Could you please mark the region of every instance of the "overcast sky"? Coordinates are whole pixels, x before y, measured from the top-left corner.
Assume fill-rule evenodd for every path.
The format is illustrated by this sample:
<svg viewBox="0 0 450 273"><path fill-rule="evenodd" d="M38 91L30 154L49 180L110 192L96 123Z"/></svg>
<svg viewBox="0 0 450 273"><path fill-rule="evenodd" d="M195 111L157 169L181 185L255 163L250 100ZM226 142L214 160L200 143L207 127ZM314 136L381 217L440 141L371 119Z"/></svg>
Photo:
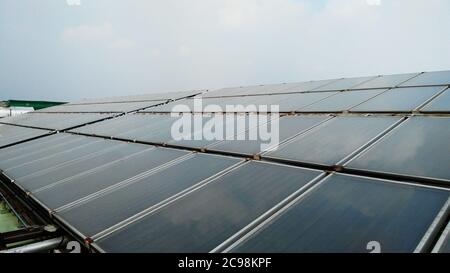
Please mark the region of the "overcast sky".
<svg viewBox="0 0 450 273"><path fill-rule="evenodd" d="M450 1L446 0L160 0L0 0L0 100L11 99L76 100L83 98L198 89L209 89L243 85L290 82L343 77L441 70L450 70ZM78 1L82 5L72 5Z"/></svg>

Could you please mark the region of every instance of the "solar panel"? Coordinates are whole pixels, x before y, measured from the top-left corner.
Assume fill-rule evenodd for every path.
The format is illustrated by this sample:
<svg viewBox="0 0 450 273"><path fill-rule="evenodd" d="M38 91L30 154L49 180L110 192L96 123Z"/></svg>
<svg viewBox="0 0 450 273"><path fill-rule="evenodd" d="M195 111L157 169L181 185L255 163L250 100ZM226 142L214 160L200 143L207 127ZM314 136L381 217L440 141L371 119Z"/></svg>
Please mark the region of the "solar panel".
<svg viewBox="0 0 450 273"><path fill-rule="evenodd" d="M341 79L337 81L331 82L331 83L321 87L313 90L314 91L325 91L338 90L336 91L342 90L346 90L351 89L361 84L369 81L376 78L377 77L371 76L373 77L365 77L351 78Z"/></svg>
<svg viewBox="0 0 450 273"><path fill-rule="evenodd" d="M51 132L48 131L40 130L8 125L0 123L0 148L2 148L12 144L21 142L26 140L45 135Z"/></svg>
<svg viewBox="0 0 450 273"><path fill-rule="evenodd" d="M426 72L412 79L405 82L405 83L401 84L401 86L417 86L438 85L450 85L450 71L440 71L438 72Z"/></svg>
<svg viewBox="0 0 450 273"><path fill-rule="evenodd" d="M306 92L311 91L318 88L339 80L337 79L332 79L330 80L326 80L303 82L296 83L274 84L267 85L247 86L239 87L225 88L217 90L214 90L203 95L205 98L216 97L240 96L251 95L267 95L283 93Z"/></svg>
<svg viewBox="0 0 450 273"><path fill-rule="evenodd" d="M315 128L310 132L301 135L274 151L263 154L263 157L317 164L326 165L330 166L340 164L340 162L357 151L400 120L396 117L337 117Z"/></svg>
<svg viewBox="0 0 450 273"><path fill-rule="evenodd" d="M177 140L172 138L167 144L187 147L204 148L218 142L222 139L238 139L235 136L243 134L245 135L248 130L252 130L258 127L259 124L267 123L270 119L270 117L260 118L262 116L251 115L225 115L217 114L209 116L202 115L202 126L198 126L198 128L194 128L183 135L185 139ZM195 124L194 115L192 118L191 124ZM226 131L228 129L233 128L233 130ZM207 134L211 131L211 135ZM219 132L216 135L215 131ZM241 126L237 125L241 123Z"/></svg>
<svg viewBox="0 0 450 273"><path fill-rule="evenodd" d="M408 184L338 174L334 174L329 177L316 188L298 200L274 219L268 222L232 249L233 252L250 252L254 253L271 252L284 252L288 253L303 252L322 252L329 253L338 252L367 253L371 251L370 245L372 241L378 245L382 253L397 252L414 252L424 237L427 231L449 198L450 194L449 190L416 186Z"/></svg>
<svg viewBox="0 0 450 273"><path fill-rule="evenodd" d="M347 91L341 92L333 96L327 98L311 105L301 109L300 112L341 112L346 111L353 107L362 103L386 91L388 89L377 89L373 90Z"/></svg>
<svg viewBox="0 0 450 273"><path fill-rule="evenodd" d="M39 110L36 112L45 113L118 113L129 112L139 110L145 108L155 106L167 102L167 100L163 100L161 101L149 101L137 102L109 103L87 104L68 104L60 105Z"/></svg>
<svg viewBox="0 0 450 273"><path fill-rule="evenodd" d="M37 149L45 149L51 146L54 140L58 138L59 134L53 134L45 137L38 138L34 140L23 143L5 148L2 149L0 153L0 164L3 164L4 161L16 157L25 156L31 153Z"/></svg>
<svg viewBox="0 0 450 273"><path fill-rule="evenodd" d="M33 197L50 209L56 209L60 207L76 201L87 196L112 186L122 181L130 179L134 179L138 176L153 169L187 154L189 152L175 150L149 147L143 145L140 152L131 155L125 159L121 159L105 167L99 166L91 166L95 170L90 172L85 175L77 175L73 177L62 180L36 190L31 192ZM138 144L129 144L133 146Z"/></svg>
<svg viewBox="0 0 450 273"><path fill-rule="evenodd" d="M422 111L420 112L426 112L441 113L450 112L450 89L447 89L447 90L420 110Z"/></svg>
<svg viewBox="0 0 450 273"><path fill-rule="evenodd" d="M428 178L439 179L450 182L450 169L447 164L439 164L442 162L450 162L450 146L448 142L450 138L450 118L446 117L412 117L385 137L378 143L358 157L354 159L348 164L348 168L370 170L385 173L391 173Z"/></svg>
<svg viewBox="0 0 450 273"><path fill-rule="evenodd" d="M191 188L210 177L242 161L235 158L202 154L198 154L189 158L174 165L112 191L68 209L62 211L58 213L59 216L87 237L91 237L98 233L119 223L158 204L172 196ZM94 216L97 221L90 221Z"/></svg>
<svg viewBox="0 0 450 273"><path fill-rule="evenodd" d="M314 81L304 82L300 83L293 87L285 91L286 92L309 92L334 82L339 81L339 79L332 79L328 80L324 80Z"/></svg>
<svg viewBox="0 0 450 273"><path fill-rule="evenodd" d="M180 112L189 112L187 113L193 112L194 106L194 99L183 99L185 100L181 100L173 102L172 102L158 106L153 107L139 111L141 113L165 113L174 111L174 106L181 105L187 106L187 110L179 111ZM206 97L203 101L205 102L207 100Z"/></svg>
<svg viewBox="0 0 450 273"><path fill-rule="evenodd" d="M58 114L36 113L27 113L24 114L7 118L1 120L1 122L16 125L28 126L32 127L48 129L55 130L62 130L86 124L92 122L101 120L107 118L112 117L112 115L98 114Z"/></svg>
<svg viewBox="0 0 450 273"><path fill-rule="evenodd" d="M389 75L385 75L378 77L375 78L362 84L358 85L353 88L357 89L371 89L378 88L376 89L385 88L392 88L396 87L406 81L415 77L419 75L421 73L412 73L408 74L401 74Z"/></svg>
<svg viewBox="0 0 450 273"><path fill-rule="evenodd" d="M436 95L444 89L441 87L423 87L419 88L400 88L392 89L349 110L352 112L410 112L415 110L421 106Z"/></svg>
<svg viewBox="0 0 450 273"><path fill-rule="evenodd" d="M59 164L51 168L44 169L40 171L27 174L19 178L16 183L26 190L31 192L52 185L80 177L88 177L97 171L110 168L122 160L124 161L142 151L143 147L139 145L128 145L130 144L114 141L107 141L106 143L111 146L99 152L91 153L90 151L86 151L86 155L78 158L79 159L69 162Z"/></svg>
<svg viewBox="0 0 450 273"><path fill-rule="evenodd" d="M107 148L109 142L101 139L86 138L81 141L73 143L72 147L62 146L65 148L64 151L57 153L52 153L48 155L43 156L37 159L20 164L14 166L4 170L11 176L16 178L16 180L20 180L21 177L30 175L31 174L63 164L82 157L88 153L95 153Z"/></svg>
<svg viewBox="0 0 450 273"><path fill-rule="evenodd" d="M262 111L259 106L266 106L268 111L270 111L272 105L278 106L280 112L294 112L304 107L332 96L339 92L317 92L315 93L300 93L278 94L265 95L243 96L239 96L216 98L204 98L202 101L202 109L198 110L194 108L194 100L192 99L183 100L152 108L147 109L140 112L155 112L159 113L164 112L169 112L173 111L173 107L179 105L186 105L188 110L183 112L201 112L205 113L216 112L241 113ZM213 105L221 107L219 112L216 108L207 108ZM227 108L227 106L232 106L233 108Z"/></svg>
<svg viewBox="0 0 450 273"><path fill-rule="evenodd" d="M70 103L70 105L89 104L97 104L114 103L133 102L156 101L161 101L174 100L199 94L204 92L207 90L191 90L193 91L172 92L143 94L139 95L123 96L114 97L96 98L87 98L77 102Z"/></svg>
<svg viewBox="0 0 450 273"><path fill-rule="evenodd" d="M68 149L74 148L83 143L87 143L89 141L86 137L67 136L63 136L59 134L52 137L56 140L52 141L51 145L40 147L27 153L16 153L15 155L0 162L0 169L4 170L25 164L33 161L38 160L57 153L62 153ZM11 149L15 149L17 147L11 147Z"/></svg>
<svg viewBox="0 0 450 273"><path fill-rule="evenodd" d="M249 112L248 108L246 108L250 105L255 105L266 96L246 96L242 97L240 96L238 97L215 98L209 98L204 100L203 103L204 110L201 112L207 112L218 111L216 110L208 110L207 106L215 105L219 106L222 110L218 112L230 112L232 111L227 110L227 106L234 106L239 105L244 106L240 109L233 110L233 112ZM256 113L257 108L251 111Z"/></svg>
<svg viewBox="0 0 450 273"><path fill-rule="evenodd" d="M217 179L192 193L161 209L97 241L97 245L105 251L112 252L209 252L218 246L289 196L303 187L309 182L319 176L322 172L310 170L258 162L249 162L243 166Z"/></svg>
<svg viewBox="0 0 450 273"><path fill-rule="evenodd" d="M315 93L310 93L288 94L279 95L265 96L262 100L258 101L259 104L264 105L279 105L279 112L294 112L299 110L307 106L337 94L336 92L319 92Z"/></svg>
<svg viewBox="0 0 450 273"><path fill-rule="evenodd" d="M117 134L116 137L126 139L133 139L153 143L159 143L161 144L166 143L172 140L172 136L171 129L174 123L179 118L171 117L161 122L160 122L154 126L152 124L148 124L151 126L146 126L141 128L137 128L134 130L130 130L130 131Z"/></svg>
<svg viewBox="0 0 450 273"><path fill-rule="evenodd" d="M231 125L237 125L230 134L226 129L222 131L220 139L227 139L228 135L232 136L245 131L252 127L269 119L269 118L262 119L258 118L255 122L251 116L238 114L226 115L219 114L211 115L194 114L196 115L186 114L185 116L193 127L187 131L180 131L180 135L185 139L174 139L172 132L172 128L175 122L180 121L180 117L172 117L169 115L133 114L114 119L109 120L99 125L95 124L91 126L87 126L73 130L73 132L111 137L160 144L166 144L197 148L202 148L219 141L217 138L207 139L204 135L207 129L212 131L231 127ZM194 127L197 117L202 121L202 126ZM237 127L242 124L243 128Z"/></svg>
<svg viewBox="0 0 450 273"><path fill-rule="evenodd" d="M175 121L180 118L175 117L171 117L168 115L158 115L136 114L134 115L129 115L109 121L101 126L95 126L97 125L83 127L72 131L74 132L119 138L123 139L136 140L155 143L167 143L173 140L171 133L171 128ZM121 127L122 124L126 124L126 126Z"/></svg>
<svg viewBox="0 0 450 273"><path fill-rule="evenodd" d="M272 131L277 125L279 129L279 143L281 143L292 137L314 126L315 126L329 118L330 117L324 116L307 117L303 116L288 116L273 120L267 124L267 131ZM273 143L271 147L269 142L264 142L260 137L256 140L252 140L248 137L242 137L243 140L227 140L219 142L207 148L209 150L248 155L257 155L264 151L261 145L265 143L269 146L268 149L278 144L278 143Z"/></svg>
<svg viewBox="0 0 450 273"><path fill-rule="evenodd" d="M74 132L103 136L116 136L120 134L125 133L132 134L134 131L148 129L159 126L159 124L163 123L169 120L174 120L168 115L158 115L136 114L130 114L113 119L107 120L101 123L86 126L82 127L72 130Z"/></svg>
<svg viewBox="0 0 450 273"><path fill-rule="evenodd" d="M0 120L0 185L6 185L40 214L49 213L61 230L70 230L70 236L89 245L89 249L110 252L367 252L375 251L388 252L448 252L448 216L450 205L450 174L447 162L450 162L450 93L447 72L417 73L228 88L207 92L199 91L165 94L153 94L112 98L89 99ZM174 106L186 105L183 115L170 113ZM202 108L195 109L193 96L202 97Z"/></svg>
<svg viewBox="0 0 450 273"><path fill-rule="evenodd" d="M241 96L249 95L264 94L268 94L279 93L289 89L297 86L299 84L293 83L287 84L280 84L266 85L250 86L240 87L226 88L212 91L204 94L204 98L215 97Z"/></svg>

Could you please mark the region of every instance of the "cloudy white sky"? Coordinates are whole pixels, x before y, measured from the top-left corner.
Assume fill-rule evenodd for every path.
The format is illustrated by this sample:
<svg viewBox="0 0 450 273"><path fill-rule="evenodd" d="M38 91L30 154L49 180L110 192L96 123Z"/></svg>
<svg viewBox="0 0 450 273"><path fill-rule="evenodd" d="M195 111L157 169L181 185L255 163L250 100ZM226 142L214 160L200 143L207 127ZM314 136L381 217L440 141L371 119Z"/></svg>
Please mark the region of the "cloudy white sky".
<svg viewBox="0 0 450 273"><path fill-rule="evenodd" d="M82 98L197 89L210 89L240 85L292 82L318 79L450 69L450 1L446 0L163 0L80 0L82 5L67 5L78 0L0 0L0 99L17 99L76 100Z"/></svg>

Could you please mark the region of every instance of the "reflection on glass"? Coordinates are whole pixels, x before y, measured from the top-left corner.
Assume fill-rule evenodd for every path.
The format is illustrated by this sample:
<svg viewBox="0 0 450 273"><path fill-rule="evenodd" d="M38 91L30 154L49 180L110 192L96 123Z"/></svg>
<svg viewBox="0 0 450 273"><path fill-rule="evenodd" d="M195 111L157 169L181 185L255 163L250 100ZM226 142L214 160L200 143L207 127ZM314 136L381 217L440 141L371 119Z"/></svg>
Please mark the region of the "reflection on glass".
<svg viewBox="0 0 450 273"><path fill-rule="evenodd" d="M416 77L402 84L401 86L411 86L432 85L445 85L450 84L450 71L441 71L437 72L427 72Z"/></svg>
<svg viewBox="0 0 450 273"><path fill-rule="evenodd" d="M422 87L420 88L398 88L390 90L378 96L373 98L362 104L353 108L349 111L356 112L411 112L431 98L439 92L444 89L441 87Z"/></svg>
<svg viewBox="0 0 450 273"><path fill-rule="evenodd" d="M360 89L379 88L391 88L395 87L404 82L418 75L418 73L412 73L410 74L403 74L389 75L385 75L381 76L362 84L355 87L356 88Z"/></svg>
<svg viewBox="0 0 450 273"><path fill-rule="evenodd" d="M413 252L450 195L448 191L380 181L358 177L342 175L331 175L325 182L267 225L253 236L249 238L232 250L234 252L274 252L297 253L316 252L331 253L356 252L369 253L371 249L367 247L370 242L378 242L382 252Z"/></svg>
<svg viewBox="0 0 450 273"><path fill-rule="evenodd" d="M38 190L33 193L41 202L54 209L60 207L113 185L159 166L170 161L187 154L187 152L168 149L152 149L151 147L147 150L143 147L141 152L134 155L123 160L118 161L111 165L89 174L81 176L77 176L73 178L43 190Z"/></svg>
<svg viewBox="0 0 450 273"><path fill-rule="evenodd" d="M351 78L341 79L314 90L315 91L338 90L345 90L350 89L360 84L368 81L377 77L373 76L370 76L372 77L365 77Z"/></svg>
<svg viewBox="0 0 450 273"><path fill-rule="evenodd" d="M250 162L174 203L104 238L97 242L101 248L108 252L209 252L268 210L313 179L322 172L257 162Z"/></svg>
<svg viewBox="0 0 450 273"><path fill-rule="evenodd" d="M450 89L447 89L444 93L440 95L431 102L421 109L422 112L450 112Z"/></svg>
<svg viewBox="0 0 450 273"><path fill-rule="evenodd" d="M325 121L329 117L323 116L309 117L301 116L287 116L279 119L274 120L268 124L260 126L266 126L268 132L272 132L273 128L278 125L279 131L279 142L274 145L281 143L288 138L292 137L301 132L308 129L313 126L321 122ZM261 137L257 140L249 140L246 138L248 140L233 140L221 142L215 146L207 148L210 150L216 150L229 152L242 154L253 155L258 154L263 151L261 149L261 143L268 143L261 140Z"/></svg>
<svg viewBox="0 0 450 273"><path fill-rule="evenodd" d="M359 157L351 161L348 165L349 168L362 169L385 172L442 179L450 180L450 170L448 162L450 162L450 147L449 143L450 135L450 118L426 117L413 117L396 129L390 134L383 138L383 140Z"/></svg>
<svg viewBox="0 0 450 273"><path fill-rule="evenodd" d="M91 236L124 220L194 185L239 162L239 159L233 158L214 156L203 154L198 154L193 157L179 163L126 186L83 204L61 213L62 217L87 236Z"/></svg>
<svg viewBox="0 0 450 273"><path fill-rule="evenodd" d="M378 89L376 90L348 91L342 92L313 104L300 110L302 112L340 112L345 111L374 97L387 90L383 89Z"/></svg>
<svg viewBox="0 0 450 273"><path fill-rule="evenodd" d="M268 153L266 156L297 161L329 165L333 165L337 163L395 123L400 118L390 117L337 117L323 124L307 134L298 137L297 139L276 151Z"/></svg>

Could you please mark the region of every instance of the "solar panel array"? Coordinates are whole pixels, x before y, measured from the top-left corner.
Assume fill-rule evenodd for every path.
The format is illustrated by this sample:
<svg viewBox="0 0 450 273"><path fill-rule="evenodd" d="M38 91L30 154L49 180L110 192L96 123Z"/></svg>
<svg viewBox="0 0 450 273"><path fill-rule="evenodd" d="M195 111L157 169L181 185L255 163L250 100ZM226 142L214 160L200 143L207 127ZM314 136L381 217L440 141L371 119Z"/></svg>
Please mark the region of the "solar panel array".
<svg viewBox="0 0 450 273"><path fill-rule="evenodd" d="M448 252L450 201L450 71L366 77L259 86L229 88L201 93L203 107L194 109L196 92L90 100L50 108L18 117L0 120L0 168L9 181L92 248L106 252L370 252L370 242L379 242L382 252ZM177 105L186 105L183 116L191 125L200 120L205 125L183 133L191 138L174 140L172 129L181 116L172 112ZM264 139L249 139L250 129L279 128L279 140L261 149ZM220 132L221 139L202 139L205 128L214 131L216 126L227 128L237 122L246 125L235 130ZM254 107L278 105L281 115ZM237 104L245 107L228 110L227 106Z"/></svg>

